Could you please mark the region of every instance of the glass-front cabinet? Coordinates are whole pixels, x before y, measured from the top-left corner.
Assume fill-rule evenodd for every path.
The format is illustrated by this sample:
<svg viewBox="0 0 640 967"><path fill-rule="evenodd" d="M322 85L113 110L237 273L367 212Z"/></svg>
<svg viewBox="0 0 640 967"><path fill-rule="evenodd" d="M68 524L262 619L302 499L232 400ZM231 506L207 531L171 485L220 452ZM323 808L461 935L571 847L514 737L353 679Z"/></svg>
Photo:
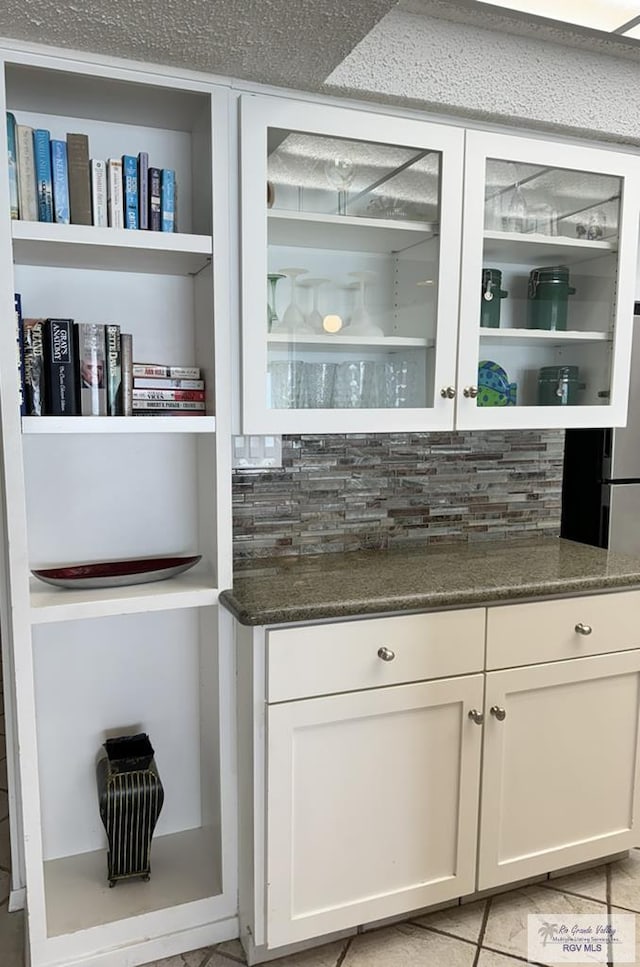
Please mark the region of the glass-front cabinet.
<svg viewBox="0 0 640 967"><path fill-rule="evenodd" d="M464 132L449 127L302 102L247 96L241 98L243 274L243 428L245 432L370 432L400 429L449 429L454 423L463 144Z"/></svg>
<svg viewBox="0 0 640 967"><path fill-rule="evenodd" d="M457 426L464 428L512 428L613 426L624 422L626 418L639 208L637 158L610 150L467 131L457 405Z"/></svg>

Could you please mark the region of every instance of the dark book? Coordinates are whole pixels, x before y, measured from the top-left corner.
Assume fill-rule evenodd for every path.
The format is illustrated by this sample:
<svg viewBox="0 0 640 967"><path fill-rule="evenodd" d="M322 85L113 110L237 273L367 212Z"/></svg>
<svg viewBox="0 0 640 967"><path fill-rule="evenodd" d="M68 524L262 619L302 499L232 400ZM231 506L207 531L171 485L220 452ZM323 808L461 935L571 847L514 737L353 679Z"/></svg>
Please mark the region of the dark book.
<svg viewBox="0 0 640 967"><path fill-rule="evenodd" d="M156 168L148 168L149 215L148 230L157 231L161 231L162 227L162 169Z"/></svg>
<svg viewBox="0 0 640 967"><path fill-rule="evenodd" d="M38 218L40 222L53 222L53 190L50 141L50 131L45 129L35 129L33 134L34 142L34 157L38 210Z"/></svg>
<svg viewBox="0 0 640 967"><path fill-rule="evenodd" d="M71 224L92 225L91 186L88 135L69 133L67 137L67 154L70 212Z"/></svg>
<svg viewBox="0 0 640 967"><path fill-rule="evenodd" d="M117 416L122 415L122 383L121 360L121 335L120 326L116 324L106 324L105 329L106 386L106 407L108 416Z"/></svg>
<svg viewBox="0 0 640 967"><path fill-rule="evenodd" d="M78 414L77 357L73 319L47 319L45 326L45 351L47 400L46 405L47 415L56 416L73 416Z"/></svg>
<svg viewBox="0 0 640 967"><path fill-rule="evenodd" d="M139 228L142 230L147 230L149 226L149 202L148 179L148 153L141 151L138 155L138 182L139 204Z"/></svg>
<svg viewBox="0 0 640 967"><path fill-rule="evenodd" d="M84 416L106 416L106 371L105 348L105 328L103 324L79 323L77 327L77 337L80 384L80 413Z"/></svg>
<svg viewBox="0 0 640 967"><path fill-rule="evenodd" d="M24 365L23 319L20 294L14 292L14 302L16 326L17 360L19 395L19 409L21 416L26 415L25 370Z"/></svg>
<svg viewBox="0 0 640 967"><path fill-rule="evenodd" d="M133 357L132 334L121 333L121 366L122 388L122 415L127 416L132 416L133 367Z"/></svg>
<svg viewBox="0 0 640 967"><path fill-rule="evenodd" d="M44 350L45 344L45 319L25 318L23 322L24 364L26 415L31 416L43 416L46 412L45 356Z"/></svg>

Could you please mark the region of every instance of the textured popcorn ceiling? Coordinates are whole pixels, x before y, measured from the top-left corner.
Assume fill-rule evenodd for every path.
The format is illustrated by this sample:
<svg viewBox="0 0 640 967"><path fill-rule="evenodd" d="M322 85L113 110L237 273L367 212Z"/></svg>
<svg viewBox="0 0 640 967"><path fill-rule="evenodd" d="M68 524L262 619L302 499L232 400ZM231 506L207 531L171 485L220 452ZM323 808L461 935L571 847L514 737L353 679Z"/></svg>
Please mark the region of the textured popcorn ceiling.
<svg viewBox="0 0 640 967"><path fill-rule="evenodd" d="M317 87L385 13L395 6L396 0L210 0L62 0L0 0L0 35L8 38L193 69L284 86L308 89Z"/></svg>

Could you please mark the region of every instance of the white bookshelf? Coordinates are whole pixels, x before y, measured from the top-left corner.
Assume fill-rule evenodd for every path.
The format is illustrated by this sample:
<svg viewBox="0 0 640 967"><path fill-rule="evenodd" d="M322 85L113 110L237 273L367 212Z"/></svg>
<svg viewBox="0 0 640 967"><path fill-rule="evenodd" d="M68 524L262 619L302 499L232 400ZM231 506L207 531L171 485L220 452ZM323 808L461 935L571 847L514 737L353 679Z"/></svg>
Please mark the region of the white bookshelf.
<svg viewBox="0 0 640 967"><path fill-rule="evenodd" d="M148 417L22 417L22 433L32 435L65 434L157 434L174 433L214 434L216 429L215 416L183 416L179 417L156 416Z"/></svg>

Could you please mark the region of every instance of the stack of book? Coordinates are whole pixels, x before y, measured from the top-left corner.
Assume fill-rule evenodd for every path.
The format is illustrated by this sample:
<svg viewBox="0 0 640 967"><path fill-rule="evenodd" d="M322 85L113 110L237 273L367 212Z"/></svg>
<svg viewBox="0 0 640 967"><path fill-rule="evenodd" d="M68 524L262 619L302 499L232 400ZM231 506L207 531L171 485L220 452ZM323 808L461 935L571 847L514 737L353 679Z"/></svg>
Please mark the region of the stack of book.
<svg viewBox="0 0 640 967"><path fill-rule="evenodd" d="M132 403L133 415L143 416L158 415L205 415L205 384L198 367L178 366L134 362L132 367L133 377Z"/></svg>
<svg viewBox="0 0 640 967"><path fill-rule="evenodd" d="M170 232L176 232L176 178L174 169L150 167L147 152L102 160L90 158L88 135L68 132L65 140L52 139L49 131L17 123L13 113L7 112L7 128L11 218L24 220Z"/></svg>

